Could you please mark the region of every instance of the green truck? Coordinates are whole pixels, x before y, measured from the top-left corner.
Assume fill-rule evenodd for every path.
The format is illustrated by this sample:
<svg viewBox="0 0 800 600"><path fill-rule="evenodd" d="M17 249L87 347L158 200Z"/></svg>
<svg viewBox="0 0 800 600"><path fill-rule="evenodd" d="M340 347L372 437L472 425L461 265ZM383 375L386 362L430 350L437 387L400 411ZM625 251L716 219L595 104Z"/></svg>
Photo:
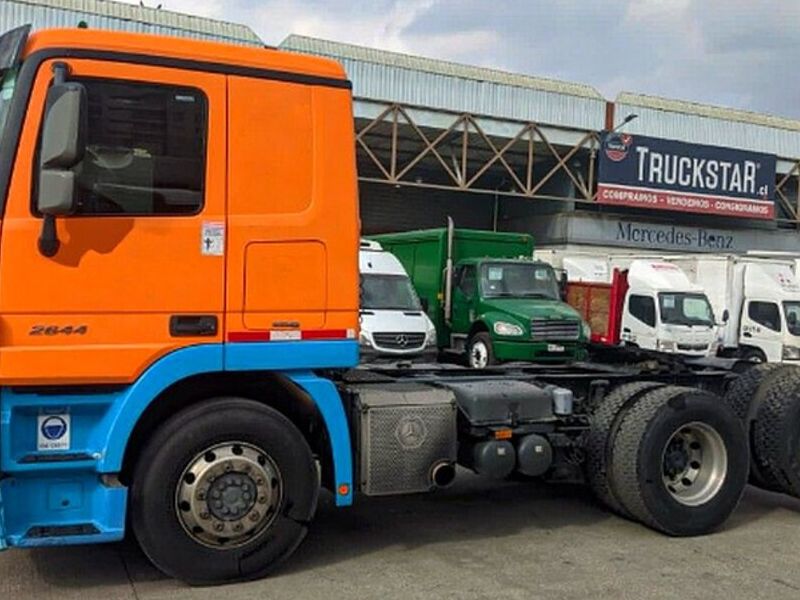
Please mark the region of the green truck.
<svg viewBox="0 0 800 600"><path fill-rule="evenodd" d="M393 253L405 267L428 314L436 327L438 348L442 351L465 355L470 366L480 369L504 361L562 362L583 358L590 331L578 313L562 300L560 280L551 265L533 260L533 238L528 234L504 233L454 228L451 221L448 227L374 236L383 248Z"/></svg>

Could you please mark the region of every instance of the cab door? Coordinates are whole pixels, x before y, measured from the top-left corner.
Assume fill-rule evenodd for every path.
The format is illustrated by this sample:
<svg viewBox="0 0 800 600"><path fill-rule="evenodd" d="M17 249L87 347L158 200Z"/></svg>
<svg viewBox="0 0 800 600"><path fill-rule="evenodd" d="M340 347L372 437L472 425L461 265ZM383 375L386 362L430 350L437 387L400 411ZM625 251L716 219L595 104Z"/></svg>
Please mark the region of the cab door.
<svg viewBox="0 0 800 600"><path fill-rule="evenodd" d="M763 357L759 355L758 358L765 359L769 362L780 362L782 358L782 338L783 326L780 306L772 300L748 299L745 310L742 315L741 334L741 345L756 348L761 351Z"/></svg>
<svg viewBox="0 0 800 600"><path fill-rule="evenodd" d="M656 337L657 315L655 298L648 294L639 294L634 292L628 294L621 325L622 329L620 338L622 342L646 349L656 349Z"/></svg>
<svg viewBox="0 0 800 600"><path fill-rule="evenodd" d="M452 289L451 332L451 337L456 339L458 343L452 341L451 345L457 348L461 348L461 344L466 342L466 337L475 318L475 305L477 294L477 285L476 266L471 264L460 266L455 270Z"/></svg>
<svg viewBox="0 0 800 600"><path fill-rule="evenodd" d="M53 81L53 60L42 64L35 79L21 136L3 222L0 262L0 379L3 383L38 384L131 382L155 360L178 348L193 344L221 342L224 308L226 84L224 75L98 60L67 60L67 81L80 83L86 90L87 123L81 160L75 168L74 215L55 218L58 248L53 256L45 256L38 247L44 219L34 210L38 175L38 148L47 92Z"/></svg>

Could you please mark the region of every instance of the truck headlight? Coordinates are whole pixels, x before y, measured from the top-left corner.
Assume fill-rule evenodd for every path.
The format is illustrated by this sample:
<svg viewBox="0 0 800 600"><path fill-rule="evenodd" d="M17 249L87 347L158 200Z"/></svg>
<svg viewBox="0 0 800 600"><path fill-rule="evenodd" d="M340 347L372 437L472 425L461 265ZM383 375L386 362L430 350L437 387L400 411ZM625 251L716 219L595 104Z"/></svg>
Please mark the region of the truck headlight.
<svg viewBox="0 0 800 600"><path fill-rule="evenodd" d="M784 345L782 348L782 360L800 360L800 347Z"/></svg>
<svg viewBox="0 0 800 600"><path fill-rule="evenodd" d="M665 341L659 340L657 346L658 350L666 352L673 352L675 349L675 341Z"/></svg>
<svg viewBox="0 0 800 600"><path fill-rule="evenodd" d="M437 339L436 332L435 328L431 328L426 331L425 345L429 347L437 345Z"/></svg>
<svg viewBox="0 0 800 600"><path fill-rule="evenodd" d="M371 348L373 346L371 341L368 335L363 331L361 331L359 337L359 341L360 345Z"/></svg>
<svg viewBox="0 0 800 600"><path fill-rule="evenodd" d="M494 331L497 335L506 336L522 336L524 332L523 328L518 325L511 323L500 321L495 322L493 327Z"/></svg>
<svg viewBox="0 0 800 600"><path fill-rule="evenodd" d="M591 327L588 322L584 321L583 321L582 325L582 329L583 337L588 340L591 339L592 332Z"/></svg>

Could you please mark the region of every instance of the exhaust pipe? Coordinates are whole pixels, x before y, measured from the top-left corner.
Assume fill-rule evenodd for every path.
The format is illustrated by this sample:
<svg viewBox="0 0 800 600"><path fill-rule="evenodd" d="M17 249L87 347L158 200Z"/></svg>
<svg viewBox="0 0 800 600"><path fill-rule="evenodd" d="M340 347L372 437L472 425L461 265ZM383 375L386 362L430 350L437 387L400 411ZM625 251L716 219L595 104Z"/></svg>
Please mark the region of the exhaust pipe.
<svg viewBox="0 0 800 600"><path fill-rule="evenodd" d="M443 461L433 465L430 476L432 485L437 488L445 488L450 486L455 479L456 473L455 464L451 462Z"/></svg>
<svg viewBox="0 0 800 600"><path fill-rule="evenodd" d="M444 320L447 325L451 325L452 307L452 290L454 235L454 221L449 215L447 218L447 241L446 239L447 248L446 263L444 275L445 280L444 291Z"/></svg>

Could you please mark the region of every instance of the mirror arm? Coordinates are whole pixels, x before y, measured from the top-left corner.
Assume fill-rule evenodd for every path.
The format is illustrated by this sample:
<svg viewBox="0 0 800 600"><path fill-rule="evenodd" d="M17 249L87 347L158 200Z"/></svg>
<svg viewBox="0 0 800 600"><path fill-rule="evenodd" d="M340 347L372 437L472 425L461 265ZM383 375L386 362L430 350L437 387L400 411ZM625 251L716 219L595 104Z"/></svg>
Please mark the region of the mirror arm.
<svg viewBox="0 0 800 600"><path fill-rule="evenodd" d="M43 216L42 227L38 243L38 248L41 254L46 257L52 257L57 253L60 246L60 242L57 236L56 227L55 216L46 214Z"/></svg>
<svg viewBox="0 0 800 600"><path fill-rule="evenodd" d="M56 62L52 65L53 79L52 85L62 85L67 81L67 77L69 73L69 67L66 63L60 62Z"/></svg>

